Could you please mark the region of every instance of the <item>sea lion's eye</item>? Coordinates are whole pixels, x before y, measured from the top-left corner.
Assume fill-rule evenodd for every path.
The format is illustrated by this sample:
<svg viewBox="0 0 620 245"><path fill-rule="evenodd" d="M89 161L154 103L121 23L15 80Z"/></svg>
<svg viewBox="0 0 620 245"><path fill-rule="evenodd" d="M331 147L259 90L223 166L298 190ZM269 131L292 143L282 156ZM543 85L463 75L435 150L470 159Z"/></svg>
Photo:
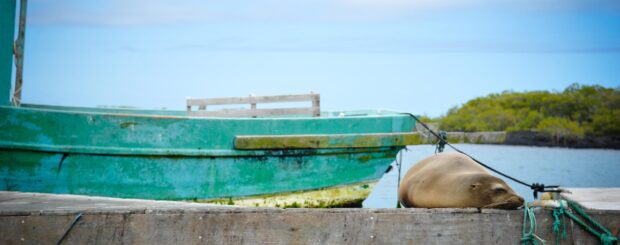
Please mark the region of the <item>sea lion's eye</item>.
<svg viewBox="0 0 620 245"><path fill-rule="evenodd" d="M495 188L494 191L496 194L500 194L508 192L506 191L507 190L501 187L497 187L499 188Z"/></svg>

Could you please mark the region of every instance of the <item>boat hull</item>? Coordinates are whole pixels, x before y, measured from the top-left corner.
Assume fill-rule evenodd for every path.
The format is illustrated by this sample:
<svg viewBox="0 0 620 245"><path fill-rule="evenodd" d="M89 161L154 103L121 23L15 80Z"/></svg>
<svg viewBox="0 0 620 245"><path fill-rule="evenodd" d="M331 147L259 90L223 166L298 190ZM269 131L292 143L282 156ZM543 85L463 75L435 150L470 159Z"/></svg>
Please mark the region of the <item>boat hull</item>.
<svg viewBox="0 0 620 245"><path fill-rule="evenodd" d="M405 143L400 133L411 133L416 123L409 115L378 111L325 114L320 117L252 118L207 118L186 116L185 112L94 108L79 108L26 105L22 107L0 106L0 190L51 193L59 193L145 199L214 201L223 199L238 200L267 195L288 195L292 193L316 191L378 181ZM350 202L342 198L342 203Z"/></svg>
<svg viewBox="0 0 620 245"><path fill-rule="evenodd" d="M377 149L373 151L339 152L296 151L291 155L266 155L258 157L239 156L235 157L226 157L132 156L74 154L1 149L0 154L0 189L10 191L61 193L129 198L172 200L203 200L222 199L293 192L303 190L314 190L324 188L378 180L393 160L398 149Z"/></svg>

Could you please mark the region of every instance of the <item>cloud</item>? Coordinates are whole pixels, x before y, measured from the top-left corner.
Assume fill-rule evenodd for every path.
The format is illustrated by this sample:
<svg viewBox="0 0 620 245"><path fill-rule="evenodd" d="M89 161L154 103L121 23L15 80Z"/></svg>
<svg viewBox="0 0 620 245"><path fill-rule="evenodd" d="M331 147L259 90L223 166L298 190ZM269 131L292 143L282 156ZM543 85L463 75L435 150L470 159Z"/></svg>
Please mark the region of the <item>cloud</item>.
<svg viewBox="0 0 620 245"><path fill-rule="evenodd" d="M354 8L381 9L386 9L399 10L407 9L409 10L416 9L423 10L421 9L444 8L450 8L455 7L470 6L482 2L478 0L454 0L450 1L440 0L340 0L340 3L345 6Z"/></svg>
<svg viewBox="0 0 620 245"><path fill-rule="evenodd" d="M364 8L378 10L388 9L395 10L418 10L441 9L468 8L486 8L509 9L531 10L535 9L554 10L572 10L593 9L620 10L620 2L616 0L339 0L339 2L345 6L356 8Z"/></svg>
<svg viewBox="0 0 620 245"><path fill-rule="evenodd" d="M551 42L541 42L534 40L525 42L507 39L499 40L461 38L429 39L422 37L356 37L351 36L343 37L328 36L322 37L312 37L304 39L298 39L291 37L281 36L271 39L263 37L255 37L247 36L243 38L216 38L199 42L190 40L165 47L161 51L195 53L222 52L233 52L308 53L372 54L372 53L395 54L453 53L546 53L550 54L573 53L620 53L620 45L609 43L604 44L600 43L568 43L561 45Z"/></svg>
<svg viewBox="0 0 620 245"><path fill-rule="evenodd" d="M176 4L174 1L150 0L92 0L88 1L72 0L60 1L36 0L29 3L29 21L34 24L49 24L99 26L138 26L151 25L174 24L193 23L210 18L215 18L216 13L211 13L198 1L186 1L186 5Z"/></svg>
<svg viewBox="0 0 620 245"><path fill-rule="evenodd" d="M174 25L197 24L214 22L249 21L338 21L383 20L399 18L436 11L452 10L487 9L494 11L510 10L555 11L571 11L589 9L597 9L607 11L620 11L620 1L614 0L462 0L318 0L299 1L279 0L245 1L211 1L189 0L178 1L160 0L65 0L61 1L45 0L32 0L29 5L29 16L31 24L56 25L116 26Z"/></svg>

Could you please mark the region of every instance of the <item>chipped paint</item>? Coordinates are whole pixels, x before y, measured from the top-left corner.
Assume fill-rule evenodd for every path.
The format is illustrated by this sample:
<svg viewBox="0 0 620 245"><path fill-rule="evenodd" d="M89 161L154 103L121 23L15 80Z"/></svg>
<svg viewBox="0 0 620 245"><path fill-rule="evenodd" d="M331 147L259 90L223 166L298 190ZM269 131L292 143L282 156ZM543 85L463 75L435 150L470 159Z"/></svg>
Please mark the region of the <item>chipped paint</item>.
<svg viewBox="0 0 620 245"><path fill-rule="evenodd" d="M195 202L226 205L233 205L247 207L269 207L292 208L326 208L349 207L361 207L362 203L371 192L376 184L376 180L372 182L365 182L316 190L256 196L236 198L231 197L227 198L210 200L194 200Z"/></svg>
<svg viewBox="0 0 620 245"><path fill-rule="evenodd" d="M126 128L131 127L132 130L134 126L138 125L138 123L136 122L124 122L119 125L122 128Z"/></svg>
<svg viewBox="0 0 620 245"><path fill-rule="evenodd" d="M237 157L171 157L127 156L76 154L65 154L0 149L0 190L6 190L51 193L62 193L131 198L174 200L210 199L231 197L236 198L257 195L266 195L340 186L361 181L376 181L383 175L384 171L394 158L397 150L374 152L350 153L343 151L337 154L293 156ZM368 162L362 164L357 160L361 155L373 155Z"/></svg>

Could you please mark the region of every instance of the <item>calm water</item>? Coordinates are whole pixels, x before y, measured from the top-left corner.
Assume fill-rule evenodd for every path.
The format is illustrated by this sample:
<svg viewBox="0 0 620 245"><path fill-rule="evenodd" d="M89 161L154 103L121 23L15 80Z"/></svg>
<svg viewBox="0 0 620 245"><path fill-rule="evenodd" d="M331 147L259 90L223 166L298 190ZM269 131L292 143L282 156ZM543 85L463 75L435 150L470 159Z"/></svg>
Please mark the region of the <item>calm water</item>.
<svg viewBox="0 0 620 245"><path fill-rule="evenodd" d="M528 183L537 182L549 185L559 184L563 187L620 187L620 150L590 149L575 149L517 146L477 145L467 144L457 144L456 147L498 170ZM385 175L380 181L363 205L368 208L391 208L395 207L397 200L396 190L397 186L398 171L395 167L391 172ZM418 161L434 154L434 146L427 145L409 146L407 151L403 153L403 160L402 175ZM510 180L504 179L510 186L528 201L533 199L532 193L530 189ZM451 151L447 145L445 151Z"/></svg>

